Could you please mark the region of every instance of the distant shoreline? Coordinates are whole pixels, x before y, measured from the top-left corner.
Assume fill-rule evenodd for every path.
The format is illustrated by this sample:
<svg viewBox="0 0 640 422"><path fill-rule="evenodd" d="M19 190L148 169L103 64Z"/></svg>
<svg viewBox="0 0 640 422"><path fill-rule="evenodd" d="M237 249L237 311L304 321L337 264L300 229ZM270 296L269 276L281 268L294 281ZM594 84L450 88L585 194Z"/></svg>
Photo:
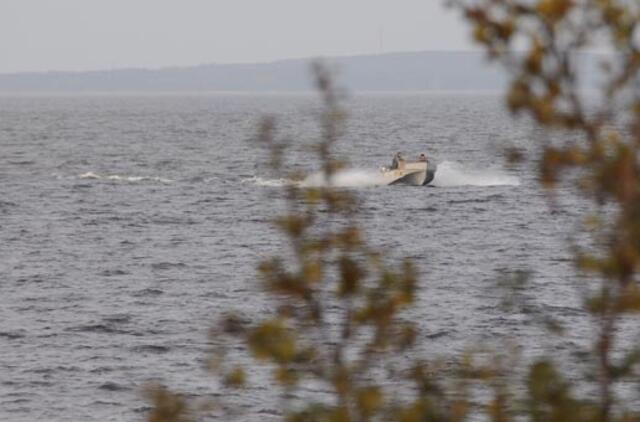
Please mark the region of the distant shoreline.
<svg viewBox="0 0 640 422"><path fill-rule="evenodd" d="M0 74L0 93L68 93L221 93L228 94L251 93L255 94L306 93L314 91L310 66L316 59L292 59L256 64L212 64L184 67L173 67L157 69L125 69L79 72L39 72ZM443 92L449 93L458 92L502 92L507 86L508 77L504 70L489 62L483 52L458 52L432 51L334 57L322 59L335 72L338 84L350 93L361 92L392 92L406 93ZM585 88L594 87L598 61L595 55L584 55Z"/></svg>
<svg viewBox="0 0 640 422"><path fill-rule="evenodd" d="M248 97L259 96L289 96L296 97L317 96L317 91L205 91L201 92L189 91L39 91L0 91L0 97L107 97L111 96L115 97L119 96L126 97L187 97L191 96L196 97L219 96L244 96ZM347 98L354 96L408 96L412 95L437 96L496 96L501 95L505 92L501 90L454 90L412 91L408 90L402 91L381 91L362 91L346 92Z"/></svg>
<svg viewBox="0 0 640 422"><path fill-rule="evenodd" d="M109 69L105 68L77 70L63 70L59 69L15 71L7 72L0 72L0 77L16 75L34 75L75 74L105 72L130 71L148 71L153 72L167 70L182 70L205 66L257 66L283 64L302 61L307 63L311 63L317 61L326 61L331 62L345 59L400 55L421 54L442 54L442 53L454 55L459 54L485 54L480 50L417 50L413 51L398 51L394 52L354 54L348 55L316 56L292 57L272 60L239 62L219 63L215 62L185 65L171 65L151 67L133 66L118 67Z"/></svg>
<svg viewBox="0 0 640 422"><path fill-rule="evenodd" d="M260 92L273 93L310 92L314 90L310 66L317 59L307 58L303 59L290 59L258 64L210 64L186 67L172 67L157 69L124 69L77 72L36 72L0 74L0 93L28 92L37 93L64 92L137 92L214 92L219 93ZM336 71L336 77L340 85L351 92L464 91L497 91L503 88L506 79L504 73L488 63L482 52L409 52L335 57L320 59Z"/></svg>

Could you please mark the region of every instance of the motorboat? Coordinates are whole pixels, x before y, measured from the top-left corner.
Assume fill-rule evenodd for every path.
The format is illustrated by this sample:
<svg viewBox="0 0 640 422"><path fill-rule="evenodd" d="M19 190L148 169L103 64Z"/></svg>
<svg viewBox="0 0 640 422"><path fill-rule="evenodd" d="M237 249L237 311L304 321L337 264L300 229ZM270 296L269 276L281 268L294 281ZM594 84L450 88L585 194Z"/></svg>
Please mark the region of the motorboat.
<svg viewBox="0 0 640 422"><path fill-rule="evenodd" d="M407 161L403 159L398 160L394 160L394 165L390 167L382 167L380 171L381 179L388 185L396 185L401 184L405 185L422 186L427 185L433 181L438 166L432 161L421 156L421 159L417 161Z"/></svg>

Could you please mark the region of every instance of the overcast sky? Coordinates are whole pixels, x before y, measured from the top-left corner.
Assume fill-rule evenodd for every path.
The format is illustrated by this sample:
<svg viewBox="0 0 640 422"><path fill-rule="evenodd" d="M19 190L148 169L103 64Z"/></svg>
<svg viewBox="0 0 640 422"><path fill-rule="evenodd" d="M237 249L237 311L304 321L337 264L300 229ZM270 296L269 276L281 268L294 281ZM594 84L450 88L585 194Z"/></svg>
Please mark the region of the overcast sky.
<svg viewBox="0 0 640 422"><path fill-rule="evenodd" d="M443 7L441 0L101 0L0 0L0 72L105 69L128 67L157 67L214 63L260 62L286 58L360 54L384 52L430 50L471 50L468 31L456 12Z"/></svg>

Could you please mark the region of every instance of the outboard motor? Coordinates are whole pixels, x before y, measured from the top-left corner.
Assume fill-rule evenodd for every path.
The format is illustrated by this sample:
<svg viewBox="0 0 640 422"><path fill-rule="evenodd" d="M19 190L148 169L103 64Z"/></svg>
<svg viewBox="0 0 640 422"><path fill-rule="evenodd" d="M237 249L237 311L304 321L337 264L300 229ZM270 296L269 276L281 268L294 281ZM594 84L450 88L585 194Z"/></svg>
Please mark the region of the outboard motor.
<svg viewBox="0 0 640 422"><path fill-rule="evenodd" d="M428 184L432 182L435 176L435 174L437 170L437 164L433 161L431 159L427 159L427 172L425 180L423 184L423 186Z"/></svg>

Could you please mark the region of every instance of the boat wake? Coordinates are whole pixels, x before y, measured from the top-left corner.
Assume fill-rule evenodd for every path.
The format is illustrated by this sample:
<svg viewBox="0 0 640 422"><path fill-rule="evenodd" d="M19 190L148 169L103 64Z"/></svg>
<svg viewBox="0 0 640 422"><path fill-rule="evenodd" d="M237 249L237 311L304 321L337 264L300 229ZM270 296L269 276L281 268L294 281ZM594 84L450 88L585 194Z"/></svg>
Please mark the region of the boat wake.
<svg viewBox="0 0 640 422"><path fill-rule="evenodd" d="M136 176L109 175L102 175L92 172L88 172L77 176L81 179L99 179L116 181L123 182L133 182L131 183L149 181L165 183L170 183L174 181L164 178L158 177Z"/></svg>
<svg viewBox="0 0 640 422"><path fill-rule="evenodd" d="M432 185L440 187L471 186L520 186L520 178L509 175L499 170L482 170L465 168L462 164L452 161L442 161L438 166Z"/></svg>
<svg viewBox="0 0 640 422"><path fill-rule="evenodd" d="M352 188L380 186L386 184L377 170L359 169L348 169L336 172L328 182L322 172L313 173L302 180L294 180L282 178L278 179L267 179L256 176L242 180L245 183L251 183L258 186L275 187L289 186L292 185L305 188L314 188L331 186L341 188Z"/></svg>
<svg viewBox="0 0 640 422"><path fill-rule="evenodd" d="M301 187L324 187L329 186L351 188L380 186L385 185L385 181L378 170L355 169L347 169L339 171L333 175L331 179L327 181L321 172L316 173L309 176L300 183Z"/></svg>
<svg viewBox="0 0 640 422"><path fill-rule="evenodd" d="M270 187L281 187L296 184L296 182L288 179L283 178L277 179L269 179L256 176L246 178L241 181L243 183L253 184L257 186Z"/></svg>
<svg viewBox="0 0 640 422"><path fill-rule="evenodd" d="M259 186L278 187L293 185L301 187L325 187L329 185L340 188L359 188L383 186L387 183L378 170L355 168L340 171L333 175L329 183L320 171L310 175L300 182L284 178L276 179L267 179L255 176L244 180L243 183L251 183ZM520 179L498 170L479 170L465 168L461 163L450 161L445 161L438 164L434 180L430 185L441 187L472 186L520 186Z"/></svg>

